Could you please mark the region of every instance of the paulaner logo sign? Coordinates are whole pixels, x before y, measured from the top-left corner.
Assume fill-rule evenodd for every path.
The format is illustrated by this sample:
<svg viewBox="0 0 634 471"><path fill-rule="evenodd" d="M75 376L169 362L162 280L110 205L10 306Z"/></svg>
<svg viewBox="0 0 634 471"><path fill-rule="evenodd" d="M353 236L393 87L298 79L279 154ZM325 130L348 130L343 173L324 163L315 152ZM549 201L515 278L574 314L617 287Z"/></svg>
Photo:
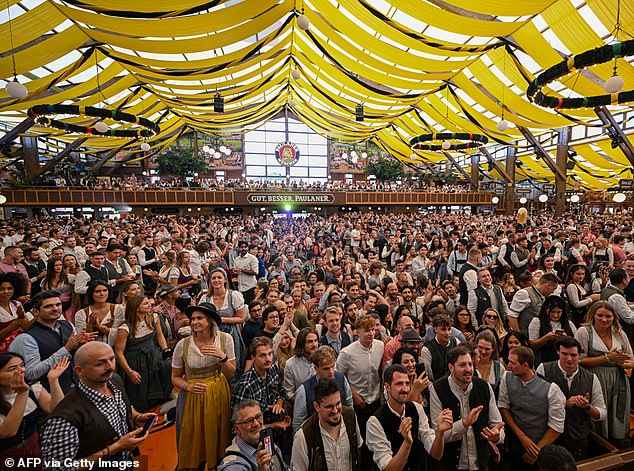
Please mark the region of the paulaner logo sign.
<svg viewBox="0 0 634 471"><path fill-rule="evenodd" d="M298 146L295 144L287 141L278 144L275 149L275 156L277 160L281 165L289 167L295 165L298 161L300 157L300 152Z"/></svg>
<svg viewBox="0 0 634 471"><path fill-rule="evenodd" d="M273 194L249 194L246 199L251 203L310 203L308 204L317 203L333 203L335 200L334 195L330 194L291 194L287 195Z"/></svg>

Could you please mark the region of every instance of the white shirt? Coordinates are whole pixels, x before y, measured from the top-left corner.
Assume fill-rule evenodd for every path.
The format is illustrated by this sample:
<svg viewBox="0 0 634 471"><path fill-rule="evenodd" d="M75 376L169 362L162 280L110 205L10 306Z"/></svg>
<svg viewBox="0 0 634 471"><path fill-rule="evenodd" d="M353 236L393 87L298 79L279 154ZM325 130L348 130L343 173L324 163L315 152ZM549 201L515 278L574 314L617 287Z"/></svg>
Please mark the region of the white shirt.
<svg viewBox="0 0 634 471"><path fill-rule="evenodd" d="M374 340L371 347L367 349L357 340L340 351L336 364L336 370L346 376L352 388L358 392L368 404L372 403L380 398L381 380L379 374L384 348L383 342L379 340Z"/></svg>
<svg viewBox="0 0 634 471"><path fill-rule="evenodd" d="M391 445L387 438L382 425L379 421L377 417L373 415L368 420L366 427L366 443L369 449L373 454L373 460L378 465L381 470L385 470L393 457ZM419 416L418 435L414 440L418 439L423 445L428 453L430 452L434 441L436 437L434 430L430 428L428 419L421 404L413 402ZM397 416L402 419L403 417L395 412L388 404L389 410Z"/></svg>
<svg viewBox="0 0 634 471"><path fill-rule="evenodd" d="M238 275L238 289L243 292L253 288L257 285L257 275L259 268L259 263L257 258L249 253L244 254L246 255L236 257L234 264L234 267L238 268L242 271ZM253 271L257 274L254 275L249 275L243 272L244 270Z"/></svg>
<svg viewBox="0 0 634 471"><path fill-rule="evenodd" d="M601 421L607 417L607 411L602 391L601 385L596 375L592 373L593 379L591 398L590 404L599 410L599 418L595 419L591 417L592 420ZM577 369L569 378L559 362L556 364L566 379L569 390L573 381L580 369ZM544 375L544 367L541 363L536 370L536 374Z"/></svg>
<svg viewBox="0 0 634 471"><path fill-rule="evenodd" d="M630 324L634 324L634 311L628 304L624 296L618 293L616 293L608 298L608 303L615 309L619 316L621 321ZM613 285L608 284L609 287Z"/></svg>
<svg viewBox="0 0 634 471"><path fill-rule="evenodd" d="M28 396L26 407L22 416L25 417L36 409L39 406ZM39 382L33 384L30 386L36 398L39 399L42 390L43 388ZM18 393L12 393L14 394L3 395L3 399L11 405L12 408ZM0 413L0 425L6 420L6 416Z"/></svg>
<svg viewBox="0 0 634 471"><path fill-rule="evenodd" d="M350 445L345 424L342 417L340 424L339 435L338 439L335 439L319 424L328 471L349 471L352 467ZM300 428L295 435L292 448L291 468L295 471L307 471L309 468L308 450L303 430ZM356 427L356 431L359 448L364 443L357 422Z"/></svg>
<svg viewBox="0 0 634 471"><path fill-rule="evenodd" d="M535 316L531 321L528 328L529 340L532 341L537 340L542 337L540 337L541 322L539 318ZM551 331L563 330L561 322L555 321L549 321ZM577 329L571 321L567 321L572 332L572 336L576 336Z"/></svg>
<svg viewBox="0 0 634 471"><path fill-rule="evenodd" d="M548 427L561 434L564 430L565 414L565 407L566 399L563 393L555 383L551 383L548 392ZM507 376L514 373L506 371L500 383L498 406L499 409L506 409L512 412L510 401L507 388ZM528 384L538 376L534 375L530 381L523 384Z"/></svg>
<svg viewBox="0 0 634 471"><path fill-rule="evenodd" d="M181 339L174 348L172 359L172 368L185 368L185 363L184 358L186 355L188 366L193 369L208 367L219 363L221 359L201 353L193 338L191 336L188 353L184 351L184 343L186 339ZM234 344L231 335L220 331L216 337L213 344L220 349L221 345L220 335L224 337L224 351L227 356L228 361L235 360Z"/></svg>
<svg viewBox="0 0 634 471"><path fill-rule="evenodd" d="M459 440L462 440L461 450L458 469L463 470L479 470L480 466L477 459L477 448L475 436L472 427L465 429L463 423L462 418L467 417L471 410L469 402L469 396L474 384L471 382L464 392L456 383L451 375L448 379L450 390L459 401L460 405L460 417L454 417L452 429L444 433L444 442L447 443ZM441 401L432 384L430 387L430 416L433 429L437 426L437 419L443 408ZM488 404L489 414L488 427L493 428L503 420L497 406L495 396L490 385L489 386L490 399ZM503 443L504 439L504 427L500 432L500 437L497 443Z"/></svg>

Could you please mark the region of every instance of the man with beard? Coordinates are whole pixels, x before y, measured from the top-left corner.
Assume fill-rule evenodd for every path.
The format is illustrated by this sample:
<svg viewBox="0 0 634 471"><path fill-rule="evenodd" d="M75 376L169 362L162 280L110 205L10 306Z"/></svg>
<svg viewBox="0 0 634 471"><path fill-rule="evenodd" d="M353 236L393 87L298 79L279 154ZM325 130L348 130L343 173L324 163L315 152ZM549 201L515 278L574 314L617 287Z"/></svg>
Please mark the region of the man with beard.
<svg viewBox="0 0 634 471"><path fill-rule="evenodd" d="M115 364L115 356L111 346L102 342L89 342L76 350L74 371L79 378L78 386L70 390L54 410L44 425L41 438L42 454L46 463L63 463L65 459L78 460L87 460L90 464L88 469L99 463L99 469L108 467L106 461L118 462L110 464L115 468L119 466L133 467L129 452L142 444L148 437L149 431L139 437L144 423L154 417L153 413L139 413L132 407L126 394L121 378L114 374ZM46 465L44 469L59 470L60 466Z"/></svg>
<svg viewBox="0 0 634 471"><path fill-rule="evenodd" d="M231 401L232 408L247 398L258 402L264 414L264 423L268 424L279 421L277 417L284 414L284 403L286 399L286 393L283 388L278 366L273 361L272 340L265 337L257 337L251 342L250 350L253 366L240 377L234 389Z"/></svg>
<svg viewBox="0 0 634 471"><path fill-rule="evenodd" d="M337 381L331 378L321 378L316 385L313 405L316 412L307 420L303 424L296 434L293 444L291 464L293 469L297 471L332 471L341 470L360 471L360 448L363 443L353 408L342 407L340 390Z"/></svg>
<svg viewBox="0 0 634 471"><path fill-rule="evenodd" d="M391 365L384 372L384 384L387 395L387 402L368 420L367 427L366 442L368 447L373 454L374 463L383 471L387 469L391 471L418 471L423 470L425 461L424 457L427 453L437 460L443 456L444 446L444 433L451 430L453 422L451 409L442 410L436 420L438 425L435 430L430 428L427 416L421 404L407 400L410 390L409 377L406 369L401 365Z"/></svg>
<svg viewBox="0 0 634 471"><path fill-rule="evenodd" d="M470 349L460 344L448 353L448 365L451 374L436 381L430 388L430 415L434 426L435 418L445 407L451 410L455 421L450 431L445 434L445 453L435 468L439 470L472 470L487 469L489 458L490 444L498 444L503 442L504 438L503 424L492 388L486 381L473 376L475 368L472 361Z"/></svg>
<svg viewBox="0 0 634 471"><path fill-rule="evenodd" d="M284 371L284 377L283 384L288 398L294 402L296 389L300 386L314 374L313 365L311 361L311 357L313 353L319 346L319 338L316 332L310 328L303 328L297 337L294 352L294 356L288 359Z"/></svg>
<svg viewBox="0 0 634 471"><path fill-rule="evenodd" d="M412 287L409 285L405 285L400 288L400 292L402 299L402 305L406 306L410 310L410 315L422 321L424 318L424 310L423 306L416 302Z"/></svg>
<svg viewBox="0 0 634 471"><path fill-rule="evenodd" d="M353 342L351 335L346 330L341 328L341 324L342 316L338 307L330 307L332 308L327 308L324 314L324 323L327 330L325 334L323 334L320 340L320 344L329 346L334 350L336 355L338 355L342 348L345 348ZM356 303L351 302L345 307L356 307ZM356 315L353 309L352 313L355 317L351 322L356 322ZM356 313L358 313L358 308L357 308Z"/></svg>

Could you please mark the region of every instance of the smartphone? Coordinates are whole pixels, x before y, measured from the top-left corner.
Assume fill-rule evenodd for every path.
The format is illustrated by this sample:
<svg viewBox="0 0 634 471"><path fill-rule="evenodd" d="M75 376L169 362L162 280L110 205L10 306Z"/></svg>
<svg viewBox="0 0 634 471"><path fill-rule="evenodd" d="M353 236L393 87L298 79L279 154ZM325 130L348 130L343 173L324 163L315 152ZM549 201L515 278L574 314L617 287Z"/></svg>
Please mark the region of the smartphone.
<svg viewBox="0 0 634 471"><path fill-rule="evenodd" d="M260 436L259 440L262 445L262 448L265 449L270 456L273 456L272 439L272 435L271 429L267 427L268 428L262 428L260 432Z"/></svg>
<svg viewBox="0 0 634 471"><path fill-rule="evenodd" d="M565 333L566 332L562 329L556 329L555 332L557 335L564 335Z"/></svg>
<svg viewBox="0 0 634 471"><path fill-rule="evenodd" d="M416 366L416 375L417 379L425 370L425 366L424 363L417 363Z"/></svg>
<svg viewBox="0 0 634 471"><path fill-rule="evenodd" d="M144 423L142 430L140 433L136 435L136 438L140 438L144 436L153 426L156 422L158 418L157 414Z"/></svg>

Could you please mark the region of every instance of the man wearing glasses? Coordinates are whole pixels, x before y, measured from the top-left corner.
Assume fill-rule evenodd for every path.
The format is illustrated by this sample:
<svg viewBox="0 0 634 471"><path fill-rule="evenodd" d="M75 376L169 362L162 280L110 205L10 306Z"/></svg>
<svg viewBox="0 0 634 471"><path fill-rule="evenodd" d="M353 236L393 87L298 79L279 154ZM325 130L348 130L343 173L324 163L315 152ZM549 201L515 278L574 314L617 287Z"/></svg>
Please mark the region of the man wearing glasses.
<svg viewBox="0 0 634 471"><path fill-rule="evenodd" d="M285 467L280 450L276 445L272 444L273 450L273 456L265 449L260 447L260 433L263 428L263 414L257 401L251 400L244 400L236 405L233 410L232 419L236 436L226 451L226 456L218 467L217 471L274 471L282 471Z"/></svg>

